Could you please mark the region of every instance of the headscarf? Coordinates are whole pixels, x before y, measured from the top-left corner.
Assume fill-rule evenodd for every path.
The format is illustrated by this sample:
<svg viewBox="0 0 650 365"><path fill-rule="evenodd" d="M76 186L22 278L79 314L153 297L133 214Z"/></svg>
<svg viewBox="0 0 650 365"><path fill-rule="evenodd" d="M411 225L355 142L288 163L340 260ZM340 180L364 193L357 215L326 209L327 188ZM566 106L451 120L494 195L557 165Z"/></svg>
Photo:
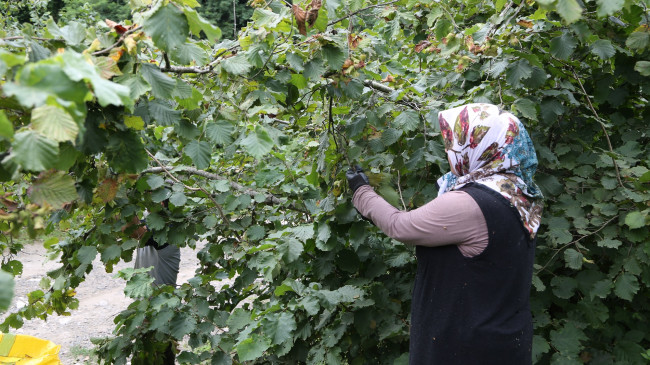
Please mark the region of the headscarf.
<svg viewBox="0 0 650 365"><path fill-rule="evenodd" d="M457 175L450 171L438 180L440 188L438 196L448 191L458 189L471 182L482 184L501 194L515 207L519 214L524 227L530 234L531 238L535 237L540 224L543 196L538 186L534 183L533 178L538 162L533 144L522 123L511 113L501 110L496 105L480 103L482 104L469 104L439 112L439 123L447 155Z"/></svg>

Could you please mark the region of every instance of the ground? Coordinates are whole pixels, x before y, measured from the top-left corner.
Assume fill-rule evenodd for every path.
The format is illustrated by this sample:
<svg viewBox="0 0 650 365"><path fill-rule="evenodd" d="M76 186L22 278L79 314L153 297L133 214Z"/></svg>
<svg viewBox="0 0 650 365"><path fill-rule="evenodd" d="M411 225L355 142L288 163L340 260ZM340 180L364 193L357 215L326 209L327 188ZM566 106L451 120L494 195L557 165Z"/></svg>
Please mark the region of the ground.
<svg viewBox="0 0 650 365"><path fill-rule="evenodd" d="M131 300L124 295L123 291L125 283L122 279L113 277L120 269L133 266L133 261L129 263L122 262L114 267L113 273L106 273L98 257L94 263L94 269L77 290L76 296L79 300L79 308L69 316L51 316L45 321L38 319L26 321L22 328L13 332L17 334L26 334L49 340L61 346L60 357L62 364L85 364L91 357L91 338L110 336L114 327L113 318L130 304ZM46 251L40 242L24 246L26 248L17 256L24 266L22 275L16 278L14 299L9 312L26 305L28 293L39 288L39 282L47 271L58 268L60 264L47 259ZM181 267L177 283L182 284L193 276L198 263L195 250L184 247L181 251Z"/></svg>

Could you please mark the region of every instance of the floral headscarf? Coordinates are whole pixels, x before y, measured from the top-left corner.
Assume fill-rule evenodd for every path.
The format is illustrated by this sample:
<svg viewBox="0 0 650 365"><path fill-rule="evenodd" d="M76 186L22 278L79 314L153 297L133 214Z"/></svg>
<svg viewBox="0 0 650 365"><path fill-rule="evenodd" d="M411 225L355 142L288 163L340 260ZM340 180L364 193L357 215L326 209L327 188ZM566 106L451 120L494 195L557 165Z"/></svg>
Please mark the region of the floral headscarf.
<svg viewBox="0 0 650 365"><path fill-rule="evenodd" d="M456 190L470 182L480 183L503 195L518 211L524 228L528 230L531 237L535 237L540 223L542 208L542 193L532 179L537 167L537 157L531 140L522 123L511 113L501 110L497 106L489 104L469 104L440 112L439 122L447 155L457 175L450 172L438 179L439 195L451 190Z"/></svg>

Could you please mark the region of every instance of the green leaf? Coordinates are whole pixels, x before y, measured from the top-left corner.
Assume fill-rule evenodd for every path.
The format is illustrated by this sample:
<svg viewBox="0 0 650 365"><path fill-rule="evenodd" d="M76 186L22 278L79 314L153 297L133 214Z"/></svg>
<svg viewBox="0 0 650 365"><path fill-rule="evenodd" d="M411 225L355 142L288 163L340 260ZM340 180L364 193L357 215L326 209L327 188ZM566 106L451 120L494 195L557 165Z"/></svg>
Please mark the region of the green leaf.
<svg viewBox="0 0 650 365"><path fill-rule="evenodd" d="M290 238L285 240L282 244L278 245L278 251L282 256L285 262L289 263L293 262L298 259L303 251L303 244L299 241L295 239Z"/></svg>
<svg viewBox="0 0 650 365"><path fill-rule="evenodd" d="M600 247L614 248L615 249L621 246L622 244L623 243L619 240L613 239L604 239L600 241L596 244Z"/></svg>
<svg viewBox="0 0 650 365"><path fill-rule="evenodd" d="M177 340L182 340L184 336L188 335L194 331L196 327L196 322L195 318L191 316L186 313L181 312L177 312L174 317L169 323L170 331L171 336Z"/></svg>
<svg viewBox="0 0 650 365"><path fill-rule="evenodd" d="M526 79L531 76L532 72L532 68L527 60L521 59L510 64L507 69L506 74L506 80L509 84L513 86L518 87L522 86L521 80Z"/></svg>
<svg viewBox="0 0 650 365"><path fill-rule="evenodd" d="M252 156L259 160L263 156L270 152L274 145L273 139L269 135L265 128L259 125L255 127L254 132L249 133L247 137L240 142L240 145Z"/></svg>
<svg viewBox="0 0 650 365"><path fill-rule="evenodd" d="M304 67L304 74L303 72L304 77L308 79L313 82L318 80L326 71L323 63L322 59L318 58L309 61Z"/></svg>
<svg viewBox="0 0 650 365"><path fill-rule="evenodd" d="M646 224L647 215L648 215L647 211L639 212L641 211L633 211L635 212L628 213L626 217L625 218L625 224L632 229L643 228Z"/></svg>
<svg viewBox="0 0 650 365"><path fill-rule="evenodd" d="M558 0L556 7L557 12L561 15L564 20L569 24L573 23L581 18L583 9L576 0Z"/></svg>
<svg viewBox="0 0 650 365"><path fill-rule="evenodd" d="M179 123L181 119L181 112L177 110L172 109L169 105L164 104L161 102L155 100L148 103L149 112L154 120L160 125L167 126L171 125L175 125Z"/></svg>
<svg viewBox="0 0 650 365"><path fill-rule="evenodd" d="M118 275L126 279L127 281L124 290L125 296L132 298L145 298L150 297L153 293L153 285L154 278L147 273L151 268L132 269L134 268L126 268L121 270Z"/></svg>
<svg viewBox="0 0 650 365"><path fill-rule="evenodd" d="M152 190L158 189L159 187L163 186L165 182L163 178L161 176L155 175L150 175L147 179L147 183Z"/></svg>
<svg viewBox="0 0 650 365"><path fill-rule="evenodd" d="M14 285L15 287L14 279L12 275L4 271L0 271L0 312L7 310L11 304L14 294Z"/></svg>
<svg viewBox="0 0 650 365"><path fill-rule="evenodd" d="M420 124L420 120L418 112L408 110L410 111L404 111L398 115L395 119L395 124L400 127L403 131L407 132L412 131L417 129Z"/></svg>
<svg viewBox="0 0 650 365"><path fill-rule="evenodd" d="M251 241L258 241L264 237L266 233L266 232L265 228L259 225L255 225L250 227L246 230L246 238Z"/></svg>
<svg viewBox="0 0 650 365"><path fill-rule="evenodd" d="M205 130L206 136L213 142L217 144L224 145L228 145L232 143L233 139L232 135L235 130L234 125L227 121L221 120L216 122L211 122L206 125Z"/></svg>
<svg viewBox="0 0 650 365"><path fill-rule="evenodd" d="M171 99L175 88L176 88L176 80L160 71L160 69L154 65L147 63L142 63L140 69L140 73L144 79L148 82L152 89L152 93L156 98L167 99Z"/></svg>
<svg viewBox="0 0 650 365"><path fill-rule="evenodd" d="M5 110L0 110L0 137L7 138L5 139L10 139L13 137L14 133L13 125L8 119L4 111Z"/></svg>
<svg viewBox="0 0 650 365"><path fill-rule="evenodd" d="M597 297L603 299L607 297L611 291L612 287L612 282L608 279L604 279L596 282L593 286L589 293L590 299L592 300Z"/></svg>
<svg viewBox="0 0 650 365"><path fill-rule="evenodd" d="M624 273L617 278L614 285L614 293L620 298L626 300L631 301L640 288L637 277L633 275L628 273Z"/></svg>
<svg viewBox="0 0 650 365"><path fill-rule="evenodd" d="M173 4L168 4L155 11L150 17L144 21L143 26L144 30L152 37L154 44L163 50L169 52L184 43L188 35L189 27L186 17L180 9Z"/></svg>
<svg viewBox="0 0 650 365"><path fill-rule="evenodd" d="M381 140L384 145L385 146L389 146L393 144L398 141L402 134L402 132L403 131L392 128L387 128L389 129L384 130L381 135Z"/></svg>
<svg viewBox="0 0 650 365"><path fill-rule="evenodd" d="M127 127L136 130L143 130L145 125L144 121L141 117L137 116L125 116L124 118L124 122Z"/></svg>
<svg viewBox="0 0 650 365"><path fill-rule="evenodd" d="M81 264L87 264L85 265L91 264L97 255L97 249L93 246L84 246L80 248L79 248L76 253L77 258Z"/></svg>
<svg viewBox="0 0 650 365"><path fill-rule="evenodd" d="M59 65L51 64L47 64L44 61L36 63L29 63L22 68L19 73L15 83L8 82L2 85L6 96L15 96L22 106L29 107L33 107L45 104L48 98L52 97L74 102L79 104L83 104L88 94L88 88L82 81L73 81L67 76Z"/></svg>
<svg viewBox="0 0 650 365"><path fill-rule="evenodd" d="M555 276L551 281L551 285L553 288L553 294L559 298L564 299L568 299L572 297L577 286L577 283L575 279L570 277Z"/></svg>
<svg viewBox="0 0 650 365"><path fill-rule="evenodd" d="M635 65L634 70L638 72L643 76L650 76L650 62L648 61L638 61Z"/></svg>
<svg viewBox="0 0 650 365"><path fill-rule="evenodd" d="M591 52L597 56L601 59L606 60L612 57L616 54L616 51L612 44L609 40L600 39L595 42L591 45Z"/></svg>
<svg viewBox="0 0 650 365"><path fill-rule="evenodd" d="M269 319L269 323L264 326L264 331L268 336L270 338L273 345L279 345L285 342L293 339L293 333L297 327L295 318L291 313L283 312L278 315L275 315Z"/></svg>
<svg viewBox="0 0 650 365"><path fill-rule="evenodd" d="M188 143L184 149L184 153L191 158L194 164L200 169L204 169L209 167L211 159L212 148L209 143L203 141L199 141L193 140Z"/></svg>
<svg viewBox="0 0 650 365"><path fill-rule="evenodd" d="M625 3L625 0L596 0L598 7L597 16L602 17L609 15L612 15L622 9Z"/></svg>
<svg viewBox="0 0 650 365"><path fill-rule="evenodd" d="M650 43L650 33L644 30L636 31L631 34L626 41L626 46L630 48L635 50L642 51L647 48Z"/></svg>
<svg viewBox="0 0 650 365"><path fill-rule="evenodd" d="M60 28L60 32L63 37L69 45L79 45L86 37L86 27L80 23L72 21L64 27Z"/></svg>
<svg viewBox="0 0 650 365"><path fill-rule="evenodd" d="M59 142L68 141L75 141L76 137L79 132L79 127L70 115L64 110L55 106L47 105L35 108L32 112L31 119L32 124L35 130L52 140Z"/></svg>
<svg viewBox="0 0 650 365"><path fill-rule="evenodd" d="M122 250L119 245L115 244L112 244L104 249L101 253L101 260L105 263L116 259L120 257Z"/></svg>
<svg viewBox="0 0 650 365"><path fill-rule="evenodd" d="M583 254L573 249L567 249L564 253L564 257L566 264L566 266L572 269L577 270L581 268L582 267L583 259L584 258Z"/></svg>
<svg viewBox="0 0 650 365"><path fill-rule="evenodd" d="M581 342L587 340L587 337L579 327L572 323L568 323L558 330L554 330L550 332L550 339L553 346L556 350L565 355L570 354L578 354L582 348Z"/></svg>
<svg viewBox="0 0 650 365"><path fill-rule="evenodd" d="M559 59L563 60L567 60L573 53L577 45L577 40L573 36L566 32L561 36L553 38L550 42L550 48L551 54Z"/></svg>
<svg viewBox="0 0 650 365"><path fill-rule="evenodd" d="M39 133L32 131L25 131L15 134L14 139L12 155L14 161L26 170L35 171L42 171L53 167L56 162L58 152L59 152L57 143L40 135Z"/></svg>
<svg viewBox="0 0 650 365"><path fill-rule="evenodd" d="M243 75L249 72L252 66L244 55L236 55L236 56L228 58L221 62L222 68L227 72L233 75Z"/></svg>
<svg viewBox="0 0 650 365"><path fill-rule="evenodd" d="M166 225L166 223L162 216L161 216L157 213L154 212L147 215L146 219L147 225L148 228L155 231L164 229Z"/></svg>
<svg viewBox="0 0 650 365"><path fill-rule="evenodd" d="M529 99L525 98L521 98L516 100L513 105L518 112L524 117L533 120L537 120L537 109L535 103Z"/></svg>
<svg viewBox="0 0 650 365"><path fill-rule="evenodd" d="M193 64L198 66L202 66L209 62L209 53L198 45L194 43L185 43L175 48L170 54L170 58L175 62L185 65Z"/></svg>
<svg viewBox="0 0 650 365"><path fill-rule="evenodd" d="M337 71L341 69L345 61L346 57L345 52L341 49L335 46L329 44L323 46L321 51L323 58L325 62L328 66L330 70L334 70Z"/></svg>
<svg viewBox="0 0 650 365"><path fill-rule="evenodd" d="M191 33L198 37L202 30L210 42L214 42L221 38L222 34L221 30L202 17L197 11L193 9L183 8L183 11L188 21L189 29Z"/></svg>
<svg viewBox="0 0 650 365"><path fill-rule="evenodd" d="M47 174L36 179L29 190L29 194L33 202L43 206L49 205L55 209L60 209L65 205L77 199L77 193L74 179L70 176L61 171Z"/></svg>
<svg viewBox="0 0 650 365"><path fill-rule="evenodd" d="M268 338L259 336L254 334L252 337L248 338L241 342L236 346L236 350L240 362L249 361L256 359L262 356L267 349L271 346L271 342Z"/></svg>

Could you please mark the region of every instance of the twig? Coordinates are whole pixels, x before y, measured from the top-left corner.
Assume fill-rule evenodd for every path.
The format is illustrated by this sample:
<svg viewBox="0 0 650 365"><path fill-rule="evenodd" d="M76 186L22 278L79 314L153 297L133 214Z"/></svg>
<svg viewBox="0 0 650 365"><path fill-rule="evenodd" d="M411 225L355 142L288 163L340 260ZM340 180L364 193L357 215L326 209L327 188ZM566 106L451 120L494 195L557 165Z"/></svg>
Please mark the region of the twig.
<svg viewBox="0 0 650 365"><path fill-rule="evenodd" d="M399 170L397 170L397 186L401 202L405 211L407 210L407 208L403 198L400 182L401 182L401 176Z"/></svg>
<svg viewBox="0 0 650 365"><path fill-rule="evenodd" d="M127 31L121 35L119 39L112 45L109 47L99 51L93 52L92 55L95 56L110 53L111 50L118 46L125 40L127 36L135 32L140 30L143 26L139 26L137 27Z"/></svg>
<svg viewBox="0 0 650 365"><path fill-rule="evenodd" d="M587 237L591 236L597 233L603 229L610 223L619 216L615 216L609 220L596 230L587 234L584 235L573 241L566 244L560 248L556 250L556 251L543 267L536 271L538 273L544 270L558 254L568 247L577 243L583 239Z"/></svg>
<svg viewBox="0 0 650 365"><path fill-rule="evenodd" d="M187 174L200 176L212 180L224 180L228 181L231 188L253 197L259 194L263 194L265 197L265 204L281 204L284 202L271 193L265 194L229 180L229 179L223 176L194 168L190 167L184 167L183 170L177 171L180 173L187 173ZM155 167L149 168L143 171L142 174L149 173L157 173L169 171L171 167L165 166ZM309 213L297 207L293 203L288 206L291 210L298 211L302 213Z"/></svg>
<svg viewBox="0 0 650 365"><path fill-rule="evenodd" d="M345 16L328 23L327 26L330 26L342 21L355 15L364 11L372 8L390 5L399 1L400 0L393 0L395 1L391 1L384 3L372 5L366 7L353 12L348 14Z"/></svg>
<svg viewBox="0 0 650 365"><path fill-rule="evenodd" d="M2 38L3 41L8 41L24 39L30 39L42 41L56 41L65 42L65 39L57 38L50 38L34 37L16 36L12 36L10 37Z"/></svg>
<svg viewBox="0 0 650 365"><path fill-rule="evenodd" d="M195 191L199 190L202 192L215 204L224 223L229 226L229 221L225 215L221 206L212 196L211 194L207 192L204 188L200 187L196 188L189 187L177 178L147 149L145 149L146 153L158 164L167 175L175 181L181 184L186 188L190 190Z"/></svg>
<svg viewBox="0 0 650 365"><path fill-rule="evenodd" d="M589 96L586 91L582 82L578 76L575 70L572 66L569 66L585 97L591 110L599 123L604 134L608 145L609 151L614 154L613 148L608 133L602 120L599 116L592 103ZM612 160L615 170L618 183L620 187L625 188L622 182L618 165L614 157L610 156Z"/></svg>

